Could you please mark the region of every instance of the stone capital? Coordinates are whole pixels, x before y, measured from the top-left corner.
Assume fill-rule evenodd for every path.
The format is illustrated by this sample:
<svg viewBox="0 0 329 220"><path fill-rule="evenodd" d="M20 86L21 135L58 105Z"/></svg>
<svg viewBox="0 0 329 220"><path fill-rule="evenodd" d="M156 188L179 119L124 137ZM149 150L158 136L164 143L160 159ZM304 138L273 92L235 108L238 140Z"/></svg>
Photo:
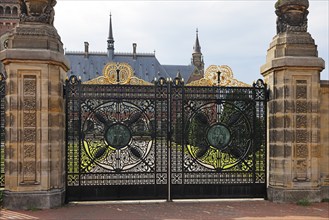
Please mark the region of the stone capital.
<svg viewBox="0 0 329 220"><path fill-rule="evenodd" d="M61 53L59 52L48 50L37 49L33 50L29 49L6 49L8 50L4 50L0 51L0 60L6 65L12 63L25 63L29 62L36 63L40 63L40 64L44 63L57 65L63 68L63 69L66 73L69 69L70 64L66 57Z"/></svg>
<svg viewBox="0 0 329 220"><path fill-rule="evenodd" d="M317 69L320 73L325 67L325 62L322 58L316 57L300 57L286 56L288 57L283 57L275 58L269 61L260 68L261 74L264 76L272 72L276 69L292 68L301 69L306 69L304 68L311 69Z"/></svg>

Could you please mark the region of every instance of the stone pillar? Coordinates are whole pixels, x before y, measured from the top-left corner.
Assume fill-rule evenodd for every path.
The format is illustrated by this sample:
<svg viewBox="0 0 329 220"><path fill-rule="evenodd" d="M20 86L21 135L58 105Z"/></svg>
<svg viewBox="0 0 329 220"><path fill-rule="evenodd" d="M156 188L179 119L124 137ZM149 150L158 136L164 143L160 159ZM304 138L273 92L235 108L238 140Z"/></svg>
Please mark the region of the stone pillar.
<svg viewBox="0 0 329 220"><path fill-rule="evenodd" d="M307 31L308 0L279 0L276 5L276 12L278 16L277 27L278 34L274 37L267 52L266 64L261 67L261 71L270 90L270 99L268 105L268 126L269 172L269 177L268 196L269 200L277 202L295 202L301 199L306 199L310 201L320 201L320 168L319 164L320 150L320 124L319 109L320 97L319 93L320 89L320 73L324 68L324 60L318 57L317 48L311 36Z"/></svg>
<svg viewBox="0 0 329 220"><path fill-rule="evenodd" d="M63 48L60 38L52 24L53 20L53 11L54 1L37 1L29 0L30 4L45 4L45 7L27 7L21 14L21 21L13 31L1 38L2 46L0 53L0 58L3 63L7 75L6 84L6 111L5 173L4 207L10 209L40 209L56 207L63 204L65 196L64 164L65 160L65 119L65 114L63 94L63 86L68 68L68 63L64 56ZM29 10L43 9L43 11L33 13Z"/></svg>
<svg viewBox="0 0 329 220"><path fill-rule="evenodd" d="M320 119L321 117L320 124L321 147L320 150L321 154L320 163L320 167L321 189L321 194L323 199L328 199L329 197L329 80L322 80L321 83L321 97L320 104L321 102L320 111Z"/></svg>

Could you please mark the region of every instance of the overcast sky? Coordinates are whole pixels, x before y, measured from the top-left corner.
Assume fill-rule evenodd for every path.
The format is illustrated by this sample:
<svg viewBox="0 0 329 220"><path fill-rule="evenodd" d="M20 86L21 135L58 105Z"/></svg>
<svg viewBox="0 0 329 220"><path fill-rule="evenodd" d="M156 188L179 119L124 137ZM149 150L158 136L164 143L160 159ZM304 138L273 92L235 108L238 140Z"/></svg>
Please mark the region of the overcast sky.
<svg viewBox="0 0 329 220"><path fill-rule="evenodd" d="M277 0L228 0L188 1L184 0L176 1L121 1L95 1L57 0L55 21L55 25L61 37L63 44L67 51L84 51L84 41L90 42L89 51L106 52L109 21L109 14L111 13L116 52L132 52L132 43L137 43L137 52L153 53L155 50L156 56L161 64L190 64L195 40L196 31L198 27L201 48L206 68L210 65L227 65L231 67L236 78L247 83L251 83L255 80L262 77L260 73L260 68L265 62L267 50L272 39L276 34L276 18L274 5ZM308 19L308 30L318 46L319 56L325 60L326 68L321 75L321 79L328 79L328 58L329 54L328 17L329 4L327 0L309 0L310 4Z"/></svg>

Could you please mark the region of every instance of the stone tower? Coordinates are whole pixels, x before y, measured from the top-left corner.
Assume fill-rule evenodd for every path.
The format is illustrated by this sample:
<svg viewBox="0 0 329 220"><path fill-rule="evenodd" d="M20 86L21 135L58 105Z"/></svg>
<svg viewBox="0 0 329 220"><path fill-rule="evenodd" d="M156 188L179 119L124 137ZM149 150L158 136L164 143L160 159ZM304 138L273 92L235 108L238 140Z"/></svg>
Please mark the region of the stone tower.
<svg viewBox="0 0 329 220"><path fill-rule="evenodd" d="M65 197L64 164L64 129L65 125L64 118L64 110L63 87L69 65L64 56L63 47L60 37L53 25L55 0L20 0L20 7L21 13L19 23L13 30L3 35L0 39L0 59L3 63L6 74L6 105L5 114L6 118L5 167L5 178L4 207L11 209L48 208L62 205Z"/></svg>
<svg viewBox="0 0 329 220"><path fill-rule="evenodd" d="M310 201L321 201L320 170L320 154L321 150L320 141L320 124L319 109L320 97L319 93L320 89L320 73L324 68L324 60L318 57L317 47L311 35L307 31L307 19L309 3L308 0L278 0L275 5L277 17L277 34L273 39L267 52L266 64L261 67L261 72L269 86L270 90L270 99L268 105L269 129L268 127L269 136L268 144L269 150L269 179L268 198L273 201L280 202L295 202L301 199L306 199Z"/></svg>
<svg viewBox="0 0 329 220"><path fill-rule="evenodd" d="M198 30L196 30L196 38L195 43L193 47L192 60L192 64L194 65L194 69L188 81L188 83L193 81L198 80L202 78L204 74L204 63L202 54L201 49L200 42L199 44Z"/></svg>
<svg viewBox="0 0 329 220"><path fill-rule="evenodd" d="M1 0L0 5L0 36L7 32L11 30L16 26L19 21L19 17L20 5L19 5L17 0Z"/></svg>

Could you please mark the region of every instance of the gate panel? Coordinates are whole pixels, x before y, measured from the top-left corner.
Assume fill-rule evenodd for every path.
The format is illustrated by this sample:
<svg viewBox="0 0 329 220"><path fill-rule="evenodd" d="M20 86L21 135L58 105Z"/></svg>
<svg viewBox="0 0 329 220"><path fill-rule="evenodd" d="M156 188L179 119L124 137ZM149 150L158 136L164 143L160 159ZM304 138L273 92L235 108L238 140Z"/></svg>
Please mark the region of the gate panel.
<svg viewBox="0 0 329 220"><path fill-rule="evenodd" d="M172 144L172 169L172 198L204 198L249 197L263 197L266 193L266 145L265 141L266 115L266 89L261 80L251 88L227 87L180 87L181 92L173 92L172 116L174 127L182 129L176 129L176 137L183 132L183 138L179 142L174 138Z"/></svg>
<svg viewBox="0 0 329 220"><path fill-rule="evenodd" d="M182 80L177 78L169 82L162 78L153 86L113 85L97 85L83 84L73 75L66 84L67 140L67 200L144 199L207 198L248 197L265 197L266 191L266 87L261 79L252 87L202 87L184 86Z"/></svg>
<svg viewBox="0 0 329 220"><path fill-rule="evenodd" d="M0 188L3 187L4 187L5 170L4 169L4 151L5 145L4 147L5 141L5 97L5 78L3 74L1 72L0 74Z"/></svg>
<svg viewBox="0 0 329 220"><path fill-rule="evenodd" d="M71 77L67 85L67 143L67 196L69 200L102 199L143 199L166 198L167 176L167 135L168 89L165 84L157 86L107 85L89 85L81 84L75 77Z"/></svg>

